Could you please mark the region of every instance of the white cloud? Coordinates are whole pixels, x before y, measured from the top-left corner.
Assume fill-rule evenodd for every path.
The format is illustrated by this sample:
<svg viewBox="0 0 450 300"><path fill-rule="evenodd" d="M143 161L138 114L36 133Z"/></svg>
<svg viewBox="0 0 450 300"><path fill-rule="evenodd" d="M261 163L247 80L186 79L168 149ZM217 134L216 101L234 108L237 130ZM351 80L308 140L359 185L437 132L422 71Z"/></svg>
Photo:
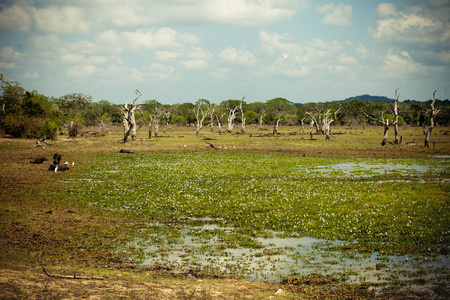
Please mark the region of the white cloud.
<svg viewBox="0 0 450 300"><path fill-rule="evenodd" d="M95 17L106 26L118 28L183 25L194 25L223 24L237 26L265 26L291 18L300 10L309 7L309 0L278 0L274 1L270 0L176 0L154 1L134 0L136 1L113 1L105 3L104 1L88 1L82 6L87 7L92 11L95 11Z"/></svg>
<svg viewBox="0 0 450 300"><path fill-rule="evenodd" d="M405 78L412 77L418 74L425 75L430 73L433 68L425 66L412 60L411 57L407 51L397 51L393 49L390 49L383 59L382 71L384 71L384 75L390 78Z"/></svg>
<svg viewBox="0 0 450 300"><path fill-rule="evenodd" d="M397 15L397 11L393 3L382 3L380 4L379 4L376 10L377 15L383 18L384 18Z"/></svg>
<svg viewBox="0 0 450 300"><path fill-rule="evenodd" d="M65 65L93 65L104 64L108 61L107 57L103 56L86 56L78 54L62 54L60 58L60 62Z"/></svg>
<svg viewBox="0 0 450 300"><path fill-rule="evenodd" d="M238 50L234 47L230 46L220 52L218 55L219 58L228 63L234 64L245 65L251 65L255 63L255 58L253 54L251 52L242 50Z"/></svg>
<svg viewBox="0 0 450 300"><path fill-rule="evenodd" d="M85 18L86 13L82 7L68 6L61 6L61 2L57 3L60 6L54 5L40 8L32 6L32 3L24 0L10 6L3 8L0 13L0 31L4 31L6 30L20 32L29 32L33 31L41 33L86 33L90 28L90 22L86 21Z"/></svg>
<svg viewBox="0 0 450 300"><path fill-rule="evenodd" d="M7 7L0 11L0 31L10 31L25 32L29 32L31 27L32 22L31 17L25 8L17 4Z"/></svg>
<svg viewBox="0 0 450 300"><path fill-rule="evenodd" d="M84 11L82 8L74 7L61 7L51 6L51 7L40 9L33 9L33 16L37 30L48 33L85 33L89 30L90 26L88 22L84 19Z"/></svg>
<svg viewBox="0 0 450 300"><path fill-rule="evenodd" d="M172 51L155 51L155 59L159 61L167 61L176 59L179 55L176 52Z"/></svg>
<svg viewBox="0 0 450 300"><path fill-rule="evenodd" d="M14 63L8 62L4 62L0 61L0 70L7 69L16 69L16 65Z"/></svg>
<svg viewBox="0 0 450 300"><path fill-rule="evenodd" d="M264 68L265 72L276 75L279 74L290 77L319 77L328 72L333 71L340 71L348 70L347 65L353 65L357 63L356 59L343 53L344 46L341 42L335 41L327 41L317 38L309 41L293 42L288 34L281 35L277 33L268 33L263 30L260 33L260 38L262 43L262 47L272 60Z"/></svg>
<svg viewBox="0 0 450 300"><path fill-rule="evenodd" d="M79 78L83 78L90 77L94 76L97 70L96 66L92 65L78 65L71 67L66 70L66 74L69 76Z"/></svg>
<svg viewBox="0 0 450 300"><path fill-rule="evenodd" d="M40 50L45 50L58 49L62 46L61 45L60 41L57 35L51 34L53 35L43 35L45 36L37 35L31 36L30 40L33 46Z"/></svg>
<svg viewBox="0 0 450 300"><path fill-rule="evenodd" d="M232 71L232 68L228 67L222 67L224 68L219 68L213 69L213 70L209 72L209 76L216 78L222 79L227 77Z"/></svg>
<svg viewBox="0 0 450 300"><path fill-rule="evenodd" d="M353 57L351 57L345 54L341 54L340 56L339 54L339 62L346 65L353 65L357 64L357 60Z"/></svg>
<svg viewBox="0 0 450 300"><path fill-rule="evenodd" d="M10 70L17 69L18 67L17 63L20 63L21 58L24 56L22 53L16 51L11 47L2 47L4 48L0 48L0 70L2 69L6 69Z"/></svg>
<svg viewBox="0 0 450 300"><path fill-rule="evenodd" d="M130 77L134 80L139 82L158 81L162 81L166 82L167 81L179 80L183 77L179 73L175 72L175 69L171 66L165 64L159 63L153 63L147 68L141 68L139 69L135 68L130 71L131 75Z"/></svg>
<svg viewBox="0 0 450 300"><path fill-rule="evenodd" d="M211 0L203 2L200 7L203 14L208 17L209 21L238 26L262 26L272 24L292 17L300 7L306 7L305 0L295 6L294 1L286 1L238 0Z"/></svg>
<svg viewBox="0 0 450 300"><path fill-rule="evenodd" d="M37 72L33 70L31 70L27 72L22 76L22 78L27 79L35 79L39 78L39 76Z"/></svg>
<svg viewBox="0 0 450 300"><path fill-rule="evenodd" d="M320 22L325 25L342 26L347 26L351 24L350 19L352 15L352 5L347 5L341 4L337 5L330 3L319 7L317 10L320 14L324 14L324 18Z"/></svg>
<svg viewBox="0 0 450 300"><path fill-rule="evenodd" d="M24 55L21 53L16 51L11 47L2 47L4 48L0 48L0 59L5 60L15 60L20 58Z"/></svg>
<svg viewBox="0 0 450 300"><path fill-rule="evenodd" d="M137 30L133 32L126 32L122 33L122 41L126 47L133 49L139 52L150 49L154 50L158 49L159 50L180 49L183 45L179 40L179 36L177 32L170 28L164 27L166 28L161 28L154 32L154 30Z"/></svg>
<svg viewBox="0 0 450 300"><path fill-rule="evenodd" d="M419 47L426 45L450 41L447 34L450 30L450 24L446 20L438 18L438 13L435 14L431 11L425 10L425 7L411 7L406 11L397 13L394 7L391 5L383 3L378 6L377 13L381 19L377 20L376 27L369 28L369 32L375 41L389 43L405 43Z"/></svg>

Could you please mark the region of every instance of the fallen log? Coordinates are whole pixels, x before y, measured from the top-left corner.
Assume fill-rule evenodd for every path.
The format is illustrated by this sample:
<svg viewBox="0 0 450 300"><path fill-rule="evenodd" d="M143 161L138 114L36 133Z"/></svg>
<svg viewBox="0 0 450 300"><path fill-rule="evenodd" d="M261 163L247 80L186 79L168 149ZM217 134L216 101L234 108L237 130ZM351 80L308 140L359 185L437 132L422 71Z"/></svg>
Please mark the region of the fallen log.
<svg viewBox="0 0 450 300"><path fill-rule="evenodd" d="M104 278L102 277L91 276L91 277L84 276L70 275L64 275L52 274L48 273L46 269L43 266L42 268L45 274L49 277L59 278L64 279L76 279L95 280L104 280Z"/></svg>

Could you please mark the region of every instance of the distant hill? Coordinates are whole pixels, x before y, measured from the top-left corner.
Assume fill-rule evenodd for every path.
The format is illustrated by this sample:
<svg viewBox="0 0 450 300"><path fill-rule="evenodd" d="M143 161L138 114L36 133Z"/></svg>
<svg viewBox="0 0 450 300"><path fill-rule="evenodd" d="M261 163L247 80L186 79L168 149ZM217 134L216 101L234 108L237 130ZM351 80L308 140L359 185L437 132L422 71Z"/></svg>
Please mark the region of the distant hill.
<svg viewBox="0 0 450 300"><path fill-rule="evenodd" d="M352 100L353 99L357 99L361 101L374 102L388 102L386 103L394 102L394 99L389 98L384 96L374 96L366 94L365 95L361 95L353 97L346 98L344 101Z"/></svg>
<svg viewBox="0 0 450 300"><path fill-rule="evenodd" d="M394 103L394 99L383 96L374 96L366 94L362 95L360 95L352 97L349 97L343 100L334 100L323 102L319 102L320 104L335 103L343 102L355 99L357 99L361 101L372 102L372 103L377 102ZM442 104L446 105L450 104L449 98L444 100L437 100L436 103L438 104ZM399 102L403 102L409 104L418 100L412 100L408 99L408 100L399 101ZM431 98L430 100L424 101L420 101L418 102L423 102L429 104L433 103ZM303 104L299 103L294 103L295 106L299 107Z"/></svg>

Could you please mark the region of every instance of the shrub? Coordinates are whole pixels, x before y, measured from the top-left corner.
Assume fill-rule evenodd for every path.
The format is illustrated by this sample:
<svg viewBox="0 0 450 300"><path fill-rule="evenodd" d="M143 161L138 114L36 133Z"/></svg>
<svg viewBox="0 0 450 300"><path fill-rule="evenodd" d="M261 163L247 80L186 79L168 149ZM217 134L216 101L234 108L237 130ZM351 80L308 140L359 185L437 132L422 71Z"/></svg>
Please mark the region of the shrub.
<svg viewBox="0 0 450 300"><path fill-rule="evenodd" d="M56 138L56 134L59 129L60 131L60 126L59 126L54 122L51 120L47 119L44 121L44 125L41 128L40 132L40 136L43 137L45 136L48 139L54 140Z"/></svg>

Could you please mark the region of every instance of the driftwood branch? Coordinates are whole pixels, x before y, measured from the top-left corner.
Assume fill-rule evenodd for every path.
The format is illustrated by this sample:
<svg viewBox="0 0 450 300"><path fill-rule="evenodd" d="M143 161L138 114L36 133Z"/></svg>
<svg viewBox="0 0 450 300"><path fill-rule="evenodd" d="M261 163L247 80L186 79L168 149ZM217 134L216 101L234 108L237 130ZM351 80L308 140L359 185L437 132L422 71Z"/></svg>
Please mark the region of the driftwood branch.
<svg viewBox="0 0 450 300"><path fill-rule="evenodd" d="M98 277L94 276L90 277L73 275L62 275L52 274L48 273L46 269L43 266L42 268L45 274L49 277L59 278L64 279L79 279L96 280L104 280L104 278L102 277Z"/></svg>

